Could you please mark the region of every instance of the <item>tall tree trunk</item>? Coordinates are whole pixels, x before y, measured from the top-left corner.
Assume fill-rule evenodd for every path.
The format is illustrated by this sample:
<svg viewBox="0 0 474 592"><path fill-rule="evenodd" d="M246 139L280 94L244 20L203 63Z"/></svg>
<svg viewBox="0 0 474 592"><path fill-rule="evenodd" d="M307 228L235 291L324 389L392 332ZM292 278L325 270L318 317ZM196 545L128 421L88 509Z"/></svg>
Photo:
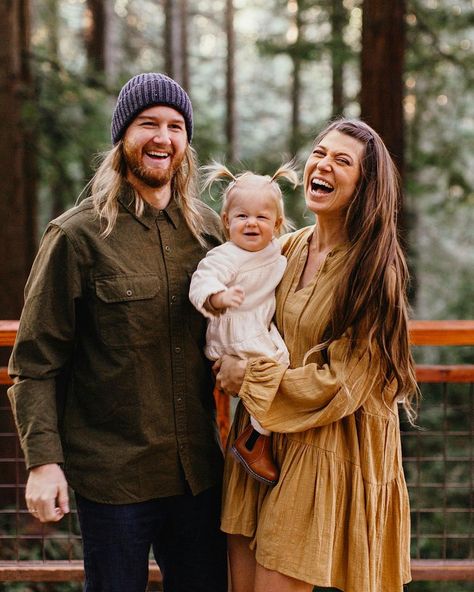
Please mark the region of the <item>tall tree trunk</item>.
<svg viewBox="0 0 474 592"><path fill-rule="evenodd" d="M174 12L174 0L164 0L164 7L165 20L164 29L164 47L165 71L170 77L174 77L175 74L174 69L174 58L173 43L174 37L173 26L175 21Z"/></svg>
<svg viewBox="0 0 474 592"><path fill-rule="evenodd" d="M181 83L184 89L189 92L190 86L190 79L188 55L188 0L180 0L180 30L181 62Z"/></svg>
<svg viewBox="0 0 474 592"><path fill-rule="evenodd" d="M226 125L227 155L228 160L232 162L237 159L236 117L235 112L235 41L234 18L234 9L233 0L226 0L225 21L225 25L227 40L226 75Z"/></svg>
<svg viewBox="0 0 474 592"><path fill-rule="evenodd" d="M343 115L345 103L344 92L344 67L346 51L346 46L343 36L344 28L347 23L347 11L343 4L342 0L332 0L330 7L330 17L332 32L331 51L332 73L332 118Z"/></svg>
<svg viewBox="0 0 474 592"><path fill-rule="evenodd" d="M301 0L296 0L296 9L294 18L295 30L295 40L290 52L293 68L291 95L291 105L292 103L291 121L290 154L295 155L300 147L301 132L300 117L301 85L301 75L302 59L300 47L300 41L302 37L302 29L303 25L301 11Z"/></svg>
<svg viewBox="0 0 474 592"><path fill-rule="evenodd" d="M23 289L36 249L36 184L35 149L33 144L35 137L31 122L26 122L22 116L24 105L33 97L31 72L29 64L30 8L28 0L0 2L0 37L3 41L0 45L0 111L2 115L3 125L0 142L0 217L3 225L0 242L2 257L1 266L0 317L14 319L19 317L23 302Z"/></svg>
<svg viewBox="0 0 474 592"><path fill-rule="evenodd" d="M399 170L403 181L404 175L404 117L403 106L404 88L403 81L405 42L405 0L393 0L389 3L378 0L363 0L363 11L361 77L361 117L381 135ZM408 213L404 203L401 203L398 222L399 230L405 248L407 250L409 226Z"/></svg>
<svg viewBox="0 0 474 592"><path fill-rule="evenodd" d="M300 123L300 110L301 88L301 58L294 53L292 57L293 67L293 72L291 96L292 109L291 112L291 127L290 152L292 155L296 154L300 147L301 128Z"/></svg>
<svg viewBox="0 0 474 592"><path fill-rule="evenodd" d="M108 30L109 26L110 6L110 0L86 0L85 25L83 36L87 59L85 86L92 88L102 87L107 82L109 66L107 59L110 54L110 49L107 45L109 36ZM62 173L63 169L56 172L57 186L53 194L54 206L54 215L58 215L58 208L63 212L65 206L64 197L69 192L64 192L60 186L69 180ZM90 156L80 150L79 160L83 173L83 178L88 178L91 174ZM85 119L95 112L96 107L85 103L82 108ZM60 61L59 54L56 60Z"/></svg>
<svg viewBox="0 0 474 592"><path fill-rule="evenodd" d="M402 175L404 167L403 71L404 66L405 36L404 18L405 14L405 0L393 0L389 3L378 0L363 0L363 11L361 75L361 117L380 134L397 164Z"/></svg>
<svg viewBox="0 0 474 592"><path fill-rule="evenodd" d="M122 23L119 17L115 12L113 3L109 1L105 3L105 16L106 24L105 47L105 77L108 83L113 83L117 80L122 69L122 65L124 60L124 48L120 38Z"/></svg>
<svg viewBox="0 0 474 592"><path fill-rule="evenodd" d="M59 51L59 21L58 0L46 0L45 5L46 5L47 15L46 19L48 24L48 32L47 43L48 55L54 60L58 59Z"/></svg>
<svg viewBox="0 0 474 592"><path fill-rule="evenodd" d="M59 0L46 0L47 14L46 21L48 24L48 44L47 42L48 57L52 63L59 65L60 63L59 47L60 31L60 21L58 4ZM48 184L49 189L51 209L49 213L51 218L56 217L64 211L63 196L63 184L61 183L62 171L58 164L55 168L55 172ZM59 153L63 147L56 137L55 144L55 148Z"/></svg>
<svg viewBox="0 0 474 592"><path fill-rule="evenodd" d="M187 72L187 63L185 66L187 51L187 0L180 0L179 4L174 0L165 0L165 45L164 49L165 57L165 72L183 86L189 88L189 76ZM188 78L187 85L184 79Z"/></svg>
<svg viewBox="0 0 474 592"><path fill-rule="evenodd" d="M87 17L85 32L85 42L89 71L92 73L104 74L106 69L105 57L106 53L106 13L104 0L87 0L87 9L86 13Z"/></svg>

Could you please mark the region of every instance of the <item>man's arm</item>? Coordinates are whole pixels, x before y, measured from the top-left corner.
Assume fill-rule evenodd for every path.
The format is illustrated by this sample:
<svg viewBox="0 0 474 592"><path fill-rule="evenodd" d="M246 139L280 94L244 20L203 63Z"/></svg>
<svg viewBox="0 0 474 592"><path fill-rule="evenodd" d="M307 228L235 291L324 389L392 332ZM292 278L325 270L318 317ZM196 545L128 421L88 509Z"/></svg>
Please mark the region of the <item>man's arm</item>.
<svg viewBox="0 0 474 592"><path fill-rule="evenodd" d="M57 378L69 362L73 347L75 327L75 300L80 297L81 287L80 272L76 254L69 240L59 228L53 226L48 228L34 263L25 291L25 305L21 317L19 330L9 365L9 372L15 382L8 392L27 467L30 471L26 492L27 506L41 522L60 520L69 509L66 479L59 465L63 462L63 453L58 428L56 397Z"/></svg>

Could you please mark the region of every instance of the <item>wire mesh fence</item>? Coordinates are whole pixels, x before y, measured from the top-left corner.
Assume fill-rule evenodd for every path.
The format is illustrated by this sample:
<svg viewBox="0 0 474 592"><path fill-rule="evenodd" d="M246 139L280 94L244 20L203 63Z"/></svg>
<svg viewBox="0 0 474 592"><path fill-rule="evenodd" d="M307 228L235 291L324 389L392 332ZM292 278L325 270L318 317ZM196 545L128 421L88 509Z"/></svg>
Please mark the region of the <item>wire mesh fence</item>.
<svg viewBox="0 0 474 592"><path fill-rule="evenodd" d="M423 381L420 385L423 396L416 428L402 418L401 422L404 465L410 497L412 517L411 553L414 563L440 562L430 574L430 567L414 572L414 580L448 580L451 576L440 572L440 564L455 560L465 566L458 569L450 582L413 582L409 592L463 592L474 591L474 366L464 366L461 374L439 367L434 371L423 372ZM75 592L81 590L82 566L82 552L78 520L73 502L71 513L59 523L42 525L27 512L24 496L27 475L6 392L8 381L3 367L0 371L0 590L7 592ZM160 590L159 573L154 570L148 590ZM15 568L21 569L29 565L28 582L25 575L15 575ZM11 345L10 338L7 343L0 342L0 346Z"/></svg>
<svg viewBox="0 0 474 592"><path fill-rule="evenodd" d="M417 422L420 428L414 428L402 420L402 439L405 472L409 490L412 516L412 557L419 559L474 559L474 391L473 384L456 384L422 384L423 402Z"/></svg>

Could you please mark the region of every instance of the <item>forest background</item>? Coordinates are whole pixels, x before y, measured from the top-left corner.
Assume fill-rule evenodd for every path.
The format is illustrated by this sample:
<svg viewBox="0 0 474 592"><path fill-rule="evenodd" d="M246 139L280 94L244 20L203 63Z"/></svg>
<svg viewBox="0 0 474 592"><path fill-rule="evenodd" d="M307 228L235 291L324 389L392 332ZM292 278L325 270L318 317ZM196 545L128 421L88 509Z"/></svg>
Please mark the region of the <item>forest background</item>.
<svg viewBox="0 0 474 592"><path fill-rule="evenodd" d="M187 89L193 101L195 120L194 146L203 165L212 159L225 160L234 171L248 168L262 173L273 172L283 160L294 156L302 167L315 136L330 118L342 115L365 118L382 135L402 173L404 189L400 230L408 254L412 277L410 295L413 319L474 319L472 272L474 261L474 152L474 0L0 0L0 175L1 263L0 318L19 319L24 285L42 233L48 221L74 204L92 175L98 154L110 147L110 118L117 94L125 80L142 71L167 72ZM433 363L473 363L468 348L428 348L415 352L418 360ZM295 191L286 186L286 210L299 227L313 222L305 211L301 187ZM442 420L434 404L445 395L424 391L427 412L420 417L423 427ZM412 592L473 590L468 583L433 584L418 582ZM439 547L425 540L422 556L438 558ZM443 468L437 480L469 479L468 475L454 475ZM452 557L468 557L465 547L453 547ZM458 427L468 415L458 410L452 419ZM456 530L472 529L462 516ZM470 492L455 504L468 508ZM202 196L218 210L219 201ZM459 389L459 400L468 401L464 391ZM72 584L60 590L76 590ZM428 516L432 525L438 517ZM444 528L440 514L438 528Z"/></svg>
<svg viewBox="0 0 474 592"><path fill-rule="evenodd" d="M362 116L382 134L402 172L405 190L401 226L409 256L412 275L411 300L414 319L474 318L470 272L474 262L473 236L474 116L474 4L472 0L130 0L19 0L1 3L0 106L3 127L0 141L1 245L3 254L0 306L2 318L19 318L23 287L40 236L48 220L74 204L93 171L95 156L110 146L110 118L117 92L129 77L141 71L165 71L184 85L193 100L196 130L193 143L203 164L214 158L223 159L236 170L250 168L263 173L273 171L284 158L295 156L302 165L316 134L331 116ZM305 212L301 191L287 191L287 210L299 227L312 222Z"/></svg>

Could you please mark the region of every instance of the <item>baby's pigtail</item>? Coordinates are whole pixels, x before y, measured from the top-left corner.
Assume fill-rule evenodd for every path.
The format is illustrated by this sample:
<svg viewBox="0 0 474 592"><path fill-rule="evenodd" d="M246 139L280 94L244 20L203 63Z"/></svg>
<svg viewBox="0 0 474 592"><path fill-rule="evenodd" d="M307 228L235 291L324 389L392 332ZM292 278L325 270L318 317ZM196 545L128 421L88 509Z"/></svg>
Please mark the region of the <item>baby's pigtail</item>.
<svg viewBox="0 0 474 592"><path fill-rule="evenodd" d="M277 186L281 204L280 207L281 214L283 221L279 230L278 235L282 235L295 229L296 227L293 221L284 214L283 193L279 184L278 180L283 178L289 181L292 185L294 190L300 183L300 182L296 167L295 161L291 160L280 166L270 179L270 182L275 184Z"/></svg>
<svg viewBox="0 0 474 592"><path fill-rule="evenodd" d="M281 165L271 178L271 182L276 182L280 178L285 178L292 183L294 190L300 183L294 160L291 160Z"/></svg>
<svg viewBox="0 0 474 592"><path fill-rule="evenodd" d="M234 182L236 181L236 178L226 166L221 163L213 161L208 165L202 166L201 170L204 174L202 189L203 191L208 188L210 188L215 181L224 179L228 179Z"/></svg>

